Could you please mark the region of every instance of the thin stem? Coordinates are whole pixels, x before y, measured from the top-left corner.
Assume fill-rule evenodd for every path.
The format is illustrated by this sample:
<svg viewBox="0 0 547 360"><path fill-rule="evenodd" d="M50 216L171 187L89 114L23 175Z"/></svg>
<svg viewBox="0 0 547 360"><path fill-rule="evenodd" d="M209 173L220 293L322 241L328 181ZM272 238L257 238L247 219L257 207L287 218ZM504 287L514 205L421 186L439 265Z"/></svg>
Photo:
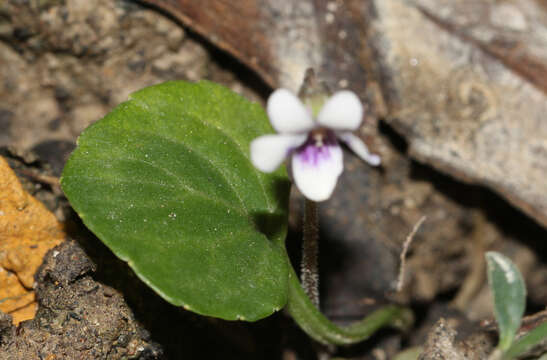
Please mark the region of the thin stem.
<svg viewBox="0 0 547 360"><path fill-rule="evenodd" d="M319 285L318 262L318 252L319 228L317 202L306 199L305 204L303 223L303 239L302 248L301 271L301 281L303 289L310 299L313 305L318 308L319 306Z"/></svg>
<svg viewBox="0 0 547 360"><path fill-rule="evenodd" d="M330 321L314 307L309 298L305 293L292 267L289 267L289 296L287 305L287 309L293 318L306 333L315 340L323 344L346 345L356 343L366 339L379 329L385 326L390 326L406 330L410 327L413 322L413 316L410 310L394 305L385 306L375 311L365 318L347 327L339 327Z"/></svg>

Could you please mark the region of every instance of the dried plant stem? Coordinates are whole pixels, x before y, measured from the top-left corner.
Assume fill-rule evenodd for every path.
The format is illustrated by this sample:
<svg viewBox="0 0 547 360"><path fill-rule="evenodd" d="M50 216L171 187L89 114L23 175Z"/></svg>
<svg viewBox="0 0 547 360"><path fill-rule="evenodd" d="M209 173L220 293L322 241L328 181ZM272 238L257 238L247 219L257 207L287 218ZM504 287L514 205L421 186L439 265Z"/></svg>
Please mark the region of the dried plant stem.
<svg viewBox="0 0 547 360"><path fill-rule="evenodd" d="M412 230L404 242L402 251L400 255L400 265L398 278L396 286L396 291L399 292L403 289L404 281L404 274L406 262L406 255L413 239L416 233L426 219L426 216L422 216L414 226Z"/></svg>
<svg viewBox="0 0 547 360"><path fill-rule="evenodd" d="M305 204L303 224L303 239L302 248L301 271L301 282L304 290L314 305L318 308L319 306L319 285L318 262L318 251L319 229L317 203L313 201L306 199Z"/></svg>

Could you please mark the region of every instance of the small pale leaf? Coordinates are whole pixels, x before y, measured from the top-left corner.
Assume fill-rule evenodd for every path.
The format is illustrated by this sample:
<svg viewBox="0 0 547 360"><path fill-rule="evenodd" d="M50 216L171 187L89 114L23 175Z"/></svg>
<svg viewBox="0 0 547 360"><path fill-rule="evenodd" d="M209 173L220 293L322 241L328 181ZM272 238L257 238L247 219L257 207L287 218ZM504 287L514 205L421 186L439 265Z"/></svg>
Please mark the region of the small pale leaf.
<svg viewBox="0 0 547 360"><path fill-rule="evenodd" d="M222 86L207 82L191 83L176 81L149 87L135 93L104 118L84 131L63 172L62 187L71 204L89 228L119 257L128 262L138 276L169 302L201 314L227 319L258 320L283 307L287 300L288 267L282 248L286 231L289 182L284 169L270 174L263 174L254 168L249 159L250 140L272 131L263 109Z"/></svg>
<svg viewBox="0 0 547 360"><path fill-rule="evenodd" d="M495 316L498 323L499 331L499 348L504 351L510 347L516 333L520 326L522 317L525 309L526 290L524 281L520 272L510 259L500 253L494 252L486 252L488 281L490 289L493 295Z"/></svg>

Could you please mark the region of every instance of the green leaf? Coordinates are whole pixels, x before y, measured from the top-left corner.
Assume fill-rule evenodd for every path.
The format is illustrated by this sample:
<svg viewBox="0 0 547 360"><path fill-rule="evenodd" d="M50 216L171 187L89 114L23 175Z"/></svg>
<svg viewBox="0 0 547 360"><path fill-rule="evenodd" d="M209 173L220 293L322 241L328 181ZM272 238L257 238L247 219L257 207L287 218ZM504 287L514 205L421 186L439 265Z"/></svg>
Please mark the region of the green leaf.
<svg viewBox="0 0 547 360"><path fill-rule="evenodd" d="M288 264L283 249L286 232L289 182L284 169L271 174L264 174L256 170L249 161L249 144L252 139L272 130L262 108L221 86L208 82L191 83L176 81L148 87L131 95L130 100L118 106L104 118L91 126L80 135L77 148L66 164L61 181L64 192L86 225L119 257L128 263L139 277L169 302L201 314L227 319L258 320L285 306L287 299Z"/></svg>
<svg viewBox="0 0 547 360"><path fill-rule="evenodd" d="M514 359L528 351L532 349L537 345L543 342L547 339L547 322L544 322L533 329L512 344L505 354L504 359ZM547 353L540 359L547 358Z"/></svg>
<svg viewBox="0 0 547 360"><path fill-rule="evenodd" d="M510 259L499 253L495 252L486 252L487 270L489 286L492 292L494 301L494 310L499 329L499 343L498 348L505 352L510 347L516 333L520 326L525 307L526 290L524 281L519 271Z"/></svg>

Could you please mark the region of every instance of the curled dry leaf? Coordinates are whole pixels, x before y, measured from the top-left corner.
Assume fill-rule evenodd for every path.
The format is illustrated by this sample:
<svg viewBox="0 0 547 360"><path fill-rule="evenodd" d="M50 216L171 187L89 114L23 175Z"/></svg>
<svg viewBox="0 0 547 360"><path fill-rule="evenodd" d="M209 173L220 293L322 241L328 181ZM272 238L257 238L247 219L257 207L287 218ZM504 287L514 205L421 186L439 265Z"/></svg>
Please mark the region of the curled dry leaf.
<svg viewBox="0 0 547 360"><path fill-rule="evenodd" d="M307 67L319 68L321 59L321 45L313 2L306 0L279 1L275 0L262 1L252 0L234 1L204 0L199 2L176 0L145 0L144 2L154 5L168 12L183 23L189 26L220 48L229 52L254 71L269 85L273 87L281 86L297 92Z"/></svg>
<svg viewBox="0 0 547 360"><path fill-rule="evenodd" d="M34 274L42 262L43 257L48 250L62 242L65 235L62 226L51 212L41 203L25 191L5 159L0 157L0 295L0 310L12 315L14 323L33 318L36 310L36 305L32 288L34 280Z"/></svg>

